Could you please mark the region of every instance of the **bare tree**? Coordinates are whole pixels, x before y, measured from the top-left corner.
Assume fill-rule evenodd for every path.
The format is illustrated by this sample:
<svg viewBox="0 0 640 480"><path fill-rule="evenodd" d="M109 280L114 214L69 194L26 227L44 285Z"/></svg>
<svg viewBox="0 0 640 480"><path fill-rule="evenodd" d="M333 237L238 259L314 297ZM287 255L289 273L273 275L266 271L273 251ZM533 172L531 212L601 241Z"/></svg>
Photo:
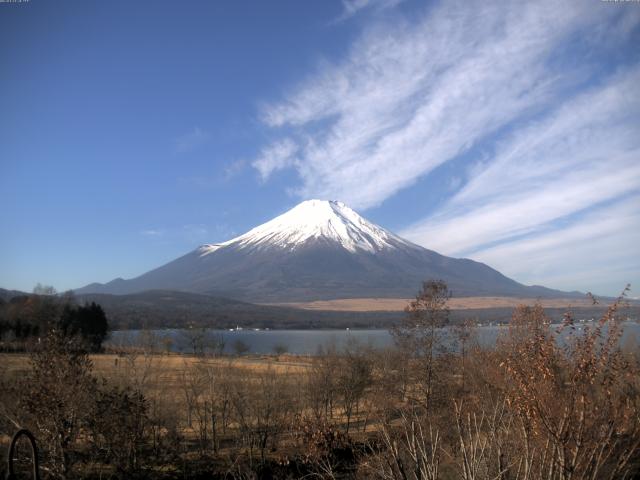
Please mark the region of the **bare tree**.
<svg viewBox="0 0 640 480"><path fill-rule="evenodd" d="M72 450L91 414L94 410L93 406L96 396L97 382L92 375L92 363L85 351L76 344L74 339L65 338L57 330L52 330L44 340L40 348L31 355L31 368L26 378L21 403L29 416L30 422L35 426L39 439L44 445L50 470L55 477L66 478L70 471L73 461Z"/></svg>
<svg viewBox="0 0 640 480"><path fill-rule="evenodd" d="M279 356L283 355L288 352L289 349L287 345L283 343L278 343L274 345L272 350L275 354Z"/></svg>
<svg viewBox="0 0 640 480"><path fill-rule="evenodd" d="M269 369L252 378L246 375L237 379L235 383L232 399L235 417L240 429L242 443L246 449L252 462L254 449L259 449L261 461L265 461L265 454L269 442L275 444L278 436L283 430L295 413L291 392L285 376Z"/></svg>
<svg viewBox="0 0 640 480"><path fill-rule="evenodd" d="M316 421L328 421L333 418L333 412L337 396L337 382L338 372L340 368L340 360L337 354L335 345L329 345L326 349L320 348L317 355L313 359L312 365L307 374L307 381L306 385L307 401L312 411Z"/></svg>
<svg viewBox="0 0 640 480"><path fill-rule="evenodd" d="M400 410L400 418L399 425L394 428L388 422L380 427L381 439L384 449L380 454L372 457L373 477L389 480L438 480L439 476L439 469L441 458L441 439L438 431L430 423L425 424L424 420L415 409Z"/></svg>
<svg viewBox="0 0 640 480"><path fill-rule="evenodd" d="M461 391L464 393L466 389L467 360L469 356L469 350L477 341L475 324L472 319L467 319L460 323L454 326L454 332L455 340L457 344L460 362Z"/></svg>
<svg viewBox="0 0 640 480"><path fill-rule="evenodd" d="M56 289L52 286L46 285L42 285L41 283L37 283L37 284L33 289L33 293L37 295L50 296L54 296L58 293Z"/></svg>
<svg viewBox="0 0 640 480"><path fill-rule="evenodd" d="M181 333L193 355L200 356L204 355L206 331L203 327L197 327L189 323L188 327L182 330Z"/></svg>
<svg viewBox="0 0 640 480"><path fill-rule="evenodd" d="M224 352L226 341L224 337L221 333L214 333L207 329L204 341L205 345L205 350L214 356L221 356Z"/></svg>
<svg viewBox="0 0 640 480"><path fill-rule="evenodd" d="M243 341L239 339L238 339L232 344L235 353L240 356L244 355L250 351L250 347Z"/></svg>
<svg viewBox="0 0 640 480"><path fill-rule="evenodd" d="M88 427L90 432L95 451L108 462L114 463L121 478L129 478L140 466L140 457L143 445L146 443L148 422L147 405L146 399L141 392L128 389L122 390L116 387L112 389L102 389L97 396L95 414L91 416Z"/></svg>
<svg viewBox="0 0 640 480"><path fill-rule="evenodd" d="M437 353L444 348L440 329L449 323L449 313L448 302L450 294L446 283L440 280L431 280L423 283L423 288L405 310L406 314L401 323L391 329L397 345L416 361L418 375L416 381L421 387L424 406L429 410L432 401L435 371L436 364L435 359Z"/></svg>
<svg viewBox="0 0 640 480"><path fill-rule="evenodd" d="M336 385L346 419L346 433L348 434L353 414L358 412L359 404L367 389L372 384L372 362L367 350L357 345L349 345L341 359L340 366L338 372Z"/></svg>

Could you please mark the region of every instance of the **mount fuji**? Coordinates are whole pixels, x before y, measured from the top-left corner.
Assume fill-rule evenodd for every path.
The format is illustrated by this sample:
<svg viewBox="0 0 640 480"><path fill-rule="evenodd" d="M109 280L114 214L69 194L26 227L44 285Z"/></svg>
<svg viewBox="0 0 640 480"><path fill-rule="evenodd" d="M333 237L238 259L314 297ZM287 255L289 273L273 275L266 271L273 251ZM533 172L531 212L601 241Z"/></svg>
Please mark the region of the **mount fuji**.
<svg viewBox="0 0 640 480"><path fill-rule="evenodd" d="M455 296L487 296L566 297L567 293L536 286L524 286L486 265L469 259L450 258L412 243L365 219L343 203L334 201L310 200L301 203L285 213L237 237L222 243L204 245L169 263L129 280L117 279L105 284L94 283L77 290L79 294L95 293L128 294L151 290L173 290L221 296L254 302L285 302L349 298L396 297L410 297L418 291L423 281L430 279L443 279Z"/></svg>

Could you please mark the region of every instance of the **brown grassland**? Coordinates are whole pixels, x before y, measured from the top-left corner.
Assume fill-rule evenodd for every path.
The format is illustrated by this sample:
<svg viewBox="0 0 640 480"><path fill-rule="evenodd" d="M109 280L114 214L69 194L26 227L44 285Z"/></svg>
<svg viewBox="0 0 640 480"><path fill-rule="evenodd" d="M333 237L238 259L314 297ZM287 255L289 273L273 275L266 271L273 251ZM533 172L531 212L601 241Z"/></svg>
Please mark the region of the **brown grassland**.
<svg viewBox="0 0 640 480"><path fill-rule="evenodd" d="M392 330L397 346L387 350L374 350L354 343L339 351L330 347L316 356L220 356L171 354L151 332L140 346L89 355L74 338L67 338L54 329L27 353L0 354L0 440L3 450L18 427L32 430L40 448L42 478L266 479L271 478L446 480L564 480L636 478L640 475L640 355L636 348L621 349L620 301L613 303L598 322L578 332L569 314L561 326L552 325L540 305L515 307L511 323L493 349L482 349L476 342L472 323L454 326L456 346L443 341L441 328L447 324L450 304L445 284L427 281L422 292L410 303L405 320ZM18 468L27 469L28 450L21 443L16 460ZM562 344L555 339L556 329L564 330L566 342Z"/></svg>
<svg viewBox="0 0 640 480"><path fill-rule="evenodd" d="M545 308L561 308L566 309L580 307L592 307L592 302L587 298L570 298L542 299L515 297L462 297L449 299L449 308L453 310L504 308L514 308L523 304L527 305L538 304ZM412 299L400 298L353 298L349 299L321 300L306 302L296 302L269 304L311 310L334 311L354 311L359 312L382 311L403 311Z"/></svg>

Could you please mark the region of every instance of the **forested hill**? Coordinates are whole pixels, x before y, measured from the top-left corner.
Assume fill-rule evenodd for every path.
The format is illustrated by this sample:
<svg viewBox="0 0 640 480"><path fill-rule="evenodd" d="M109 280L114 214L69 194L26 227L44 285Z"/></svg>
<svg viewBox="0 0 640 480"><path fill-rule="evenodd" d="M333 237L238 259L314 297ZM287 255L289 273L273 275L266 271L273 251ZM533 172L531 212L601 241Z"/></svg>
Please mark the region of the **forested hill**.
<svg viewBox="0 0 640 480"><path fill-rule="evenodd" d="M240 326L247 328L273 328L302 329L325 328L388 328L405 315L403 311L378 311L366 312L310 310L253 304L219 297L175 291L148 291L137 294L123 295L93 294L79 295L78 300L84 302L96 302L104 308L113 329L166 328L179 328L191 325L225 329ZM467 319L472 319L482 323L496 322L508 323L514 309L510 307L451 310L451 318L454 323ZM604 306L596 305L592 307L573 309L577 318L590 318L600 316L604 311ZM561 321L566 310L562 308L548 308L544 309L553 321ZM625 310L629 316L637 319L640 315L640 307L636 305Z"/></svg>
<svg viewBox="0 0 640 480"><path fill-rule="evenodd" d="M401 316L403 312L356 312L314 311L283 307L260 305L248 303L221 297L174 291L155 290L126 295L92 294L77 295L78 300L85 302L96 302L103 307L114 329L162 328L166 327L178 328L190 325L212 328L229 328L240 326L247 328L299 328L303 329L316 328L373 327L388 326Z"/></svg>

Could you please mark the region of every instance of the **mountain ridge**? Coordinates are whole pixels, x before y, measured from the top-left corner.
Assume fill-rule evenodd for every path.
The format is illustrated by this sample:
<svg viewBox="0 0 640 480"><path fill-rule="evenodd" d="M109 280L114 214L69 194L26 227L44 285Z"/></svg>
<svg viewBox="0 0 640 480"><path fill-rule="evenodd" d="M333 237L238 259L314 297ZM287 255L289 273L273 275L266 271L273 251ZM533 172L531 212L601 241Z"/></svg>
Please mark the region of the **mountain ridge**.
<svg viewBox="0 0 640 480"><path fill-rule="evenodd" d="M394 297L413 296L425 279L443 279L455 296L487 296L564 297L576 294L536 286L524 286L483 263L468 259L451 258L412 243L365 219L340 201L308 200L239 236L222 243L206 244L168 263L132 279L117 278L105 284L94 283L77 290L79 294L91 293L128 294L150 290L172 290L214 295L252 302L300 301L366 297Z"/></svg>

